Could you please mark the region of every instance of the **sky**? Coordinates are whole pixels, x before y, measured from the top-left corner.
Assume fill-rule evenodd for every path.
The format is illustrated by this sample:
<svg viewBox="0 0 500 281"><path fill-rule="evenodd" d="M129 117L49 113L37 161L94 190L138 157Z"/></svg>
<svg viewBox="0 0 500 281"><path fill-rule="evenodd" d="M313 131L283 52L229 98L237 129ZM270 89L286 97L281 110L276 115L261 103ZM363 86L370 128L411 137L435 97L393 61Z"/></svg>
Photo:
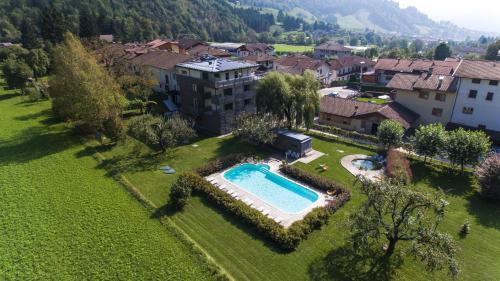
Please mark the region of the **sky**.
<svg viewBox="0 0 500 281"><path fill-rule="evenodd" d="M396 0L394 1L399 2L401 7L413 6L426 14L431 18L438 21L443 20L450 21L462 27L481 31L500 32L500 0Z"/></svg>

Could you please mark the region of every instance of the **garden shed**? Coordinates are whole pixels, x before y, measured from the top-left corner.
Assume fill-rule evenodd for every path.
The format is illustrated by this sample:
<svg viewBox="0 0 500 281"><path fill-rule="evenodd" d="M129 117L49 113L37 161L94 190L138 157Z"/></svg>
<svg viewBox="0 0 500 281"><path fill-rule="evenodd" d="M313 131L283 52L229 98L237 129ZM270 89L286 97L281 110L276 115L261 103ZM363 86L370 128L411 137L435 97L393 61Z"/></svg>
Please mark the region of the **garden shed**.
<svg viewBox="0 0 500 281"><path fill-rule="evenodd" d="M288 130L283 129L278 131L277 139L275 142L275 147L285 152L290 156L294 158L299 158L304 156L312 150L312 138L306 135L295 132Z"/></svg>

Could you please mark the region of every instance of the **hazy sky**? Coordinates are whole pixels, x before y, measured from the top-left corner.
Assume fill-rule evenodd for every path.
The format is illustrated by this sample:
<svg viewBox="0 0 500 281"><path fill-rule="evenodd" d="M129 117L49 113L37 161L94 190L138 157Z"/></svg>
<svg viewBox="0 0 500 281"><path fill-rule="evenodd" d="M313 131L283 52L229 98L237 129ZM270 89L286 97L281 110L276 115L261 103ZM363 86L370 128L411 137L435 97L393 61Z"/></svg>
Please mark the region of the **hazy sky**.
<svg viewBox="0 0 500 281"><path fill-rule="evenodd" d="M413 6L428 15L435 20L448 20L460 26L472 29L496 32L500 32L500 0L396 0L394 1L399 2L401 7Z"/></svg>

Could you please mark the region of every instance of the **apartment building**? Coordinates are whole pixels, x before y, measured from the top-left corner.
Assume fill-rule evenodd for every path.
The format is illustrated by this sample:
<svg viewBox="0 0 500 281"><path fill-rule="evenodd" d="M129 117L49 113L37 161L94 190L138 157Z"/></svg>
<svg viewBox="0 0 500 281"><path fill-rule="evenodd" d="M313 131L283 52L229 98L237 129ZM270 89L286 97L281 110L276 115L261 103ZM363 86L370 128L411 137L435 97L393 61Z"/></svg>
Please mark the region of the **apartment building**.
<svg viewBox="0 0 500 281"><path fill-rule="evenodd" d="M341 45L334 41L329 41L314 47L314 58L317 59L331 58L336 57L338 58L351 55L351 49L347 48L342 45Z"/></svg>
<svg viewBox="0 0 500 281"><path fill-rule="evenodd" d="M458 79L457 92L457 96L451 121L451 125L456 126L456 125L479 129L494 133L497 135L500 131L500 62L463 60L454 75Z"/></svg>
<svg viewBox="0 0 500 281"><path fill-rule="evenodd" d="M316 79L325 85L330 85L332 78L332 73L330 69L330 65L323 60L313 59L309 57L302 55L291 55L289 56L285 56L278 59L274 62L274 70L286 73L301 75L307 70L309 70L315 73Z"/></svg>
<svg viewBox="0 0 500 281"><path fill-rule="evenodd" d="M176 65L177 82L180 90L180 96L177 102L182 112L195 118L197 128L206 132L219 135L227 133L234 129L234 124L237 117L246 114L252 114L256 112L256 98L255 85L258 78L254 73L259 65L241 61L235 61L223 58L218 58L210 56L203 56L203 57Z"/></svg>

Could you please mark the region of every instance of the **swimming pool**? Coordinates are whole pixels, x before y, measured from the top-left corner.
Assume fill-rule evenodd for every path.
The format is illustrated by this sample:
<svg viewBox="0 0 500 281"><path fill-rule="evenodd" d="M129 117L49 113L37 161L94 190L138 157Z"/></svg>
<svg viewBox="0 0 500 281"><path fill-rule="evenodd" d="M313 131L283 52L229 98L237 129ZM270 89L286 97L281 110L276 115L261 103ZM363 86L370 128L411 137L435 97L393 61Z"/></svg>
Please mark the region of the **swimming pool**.
<svg viewBox="0 0 500 281"><path fill-rule="evenodd" d="M265 202L287 213L298 213L306 209L319 199L319 195L315 192L309 189L291 181L277 174L270 172L266 166L250 164L242 164L224 173L223 177L230 182L236 185L246 191L258 197Z"/></svg>

